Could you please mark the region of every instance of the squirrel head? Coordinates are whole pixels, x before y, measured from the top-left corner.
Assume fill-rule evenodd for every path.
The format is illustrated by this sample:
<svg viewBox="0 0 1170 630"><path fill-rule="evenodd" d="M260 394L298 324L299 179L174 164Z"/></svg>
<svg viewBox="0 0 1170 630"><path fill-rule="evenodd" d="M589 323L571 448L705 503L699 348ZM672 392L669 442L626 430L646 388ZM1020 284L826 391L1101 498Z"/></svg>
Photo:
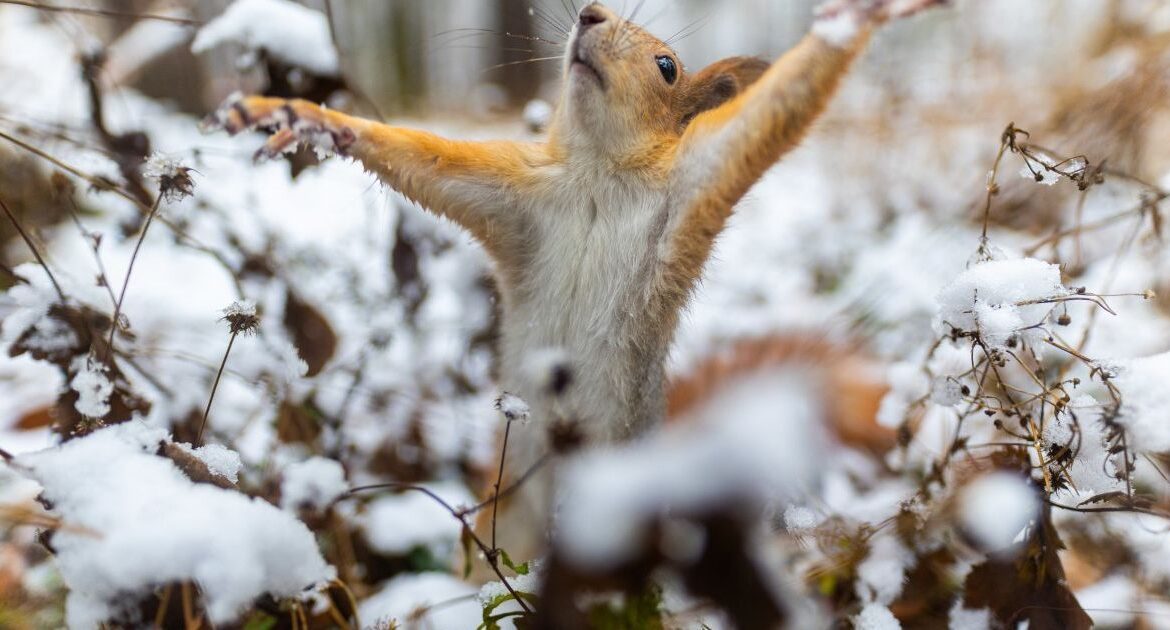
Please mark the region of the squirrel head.
<svg viewBox="0 0 1170 630"><path fill-rule="evenodd" d="M605 154L620 156L670 144L681 136L694 117L733 98L762 75L770 65L758 58L734 57L717 62L692 75L686 71L676 52L660 39L599 3L595 2L582 8L566 48L564 63L564 85L561 102L552 130L553 137L569 147L586 147Z"/></svg>

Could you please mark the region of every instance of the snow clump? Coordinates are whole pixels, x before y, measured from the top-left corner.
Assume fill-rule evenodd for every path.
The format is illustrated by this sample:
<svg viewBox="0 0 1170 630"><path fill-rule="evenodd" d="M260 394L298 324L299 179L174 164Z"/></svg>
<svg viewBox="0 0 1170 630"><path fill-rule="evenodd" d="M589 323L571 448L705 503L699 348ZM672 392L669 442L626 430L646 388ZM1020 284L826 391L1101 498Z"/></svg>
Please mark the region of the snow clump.
<svg viewBox="0 0 1170 630"><path fill-rule="evenodd" d="M1004 472L996 472L984 476L970 483L962 492L959 499L959 520L963 528L979 544L988 551L1000 551L1010 546L1021 532L1040 512L1036 493L1025 480L1016 475Z"/></svg>
<svg viewBox="0 0 1170 630"><path fill-rule="evenodd" d="M237 0L221 14L200 29L191 46L192 53L203 53L228 42L239 44L252 52L263 51L277 60L322 76L337 76L340 70L339 57L332 40L327 15L287 0Z"/></svg>
<svg viewBox="0 0 1170 630"><path fill-rule="evenodd" d="M335 570L324 562L311 532L292 516L263 501L188 479L170 460L154 454L168 437L165 431L133 422L110 427L51 449L18 457L13 466L43 486L43 495L65 525L53 534L56 565L69 591L65 610L70 628L93 628L122 613L137 596L146 597L161 585L193 580L198 586L213 624L230 623L262 594L285 599L301 595L306 589L335 578Z"/></svg>
<svg viewBox="0 0 1170 630"><path fill-rule="evenodd" d="M1062 285L1059 266L1039 260L1029 258L1023 259L987 261L975 265L965 271L939 293L937 300L939 309L936 320L936 331L947 336L953 330L969 334L977 333L984 342L995 349L1010 346L1015 339L1032 340L1043 333L1035 328L1044 322L1052 307L1051 300L1069 295L1069 290Z"/></svg>
<svg viewBox="0 0 1170 630"><path fill-rule="evenodd" d="M281 492L281 506L287 510L294 510L303 507L309 507L316 510L324 510L336 499L348 490L344 470L339 462L321 457L313 457L305 461L287 466L282 473Z"/></svg>

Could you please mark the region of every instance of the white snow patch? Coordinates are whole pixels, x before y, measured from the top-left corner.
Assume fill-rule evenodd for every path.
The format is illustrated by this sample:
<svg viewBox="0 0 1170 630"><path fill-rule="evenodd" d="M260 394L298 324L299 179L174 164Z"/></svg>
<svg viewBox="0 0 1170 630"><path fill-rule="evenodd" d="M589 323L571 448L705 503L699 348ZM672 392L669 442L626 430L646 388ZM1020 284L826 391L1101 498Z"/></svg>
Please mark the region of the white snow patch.
<svg viewBox="0 0 1170 630"><path fill-rule="evenodd" d="M1124 427L1128 434L1128 444L1135 450L1146 453L1161 453L1170 452L1170 420L1168 416L1170 403L1170 352L1153 356L1119 362L1113 366L1117 376L1113 382L1121 390L1122 404L1116 421Z"/></svg>
<svg viewBox="0 0 1170 630"><path fill-rule="evenodd" d="M618 564L637 551L646 538L648 524L661 515L683 516L734 500L763 501L785 499L808 482L816 466L822 442L817 430L820 414L806 384L797 379L763 376L746 380L710 401L711 408L695 417L717 420L659 432L635 444L590 450L566 462L558 497L559 513L555 524L554 541L570 562L584 568L605 569Z"/></svg>
<svg viewBox="0 0 1170 630"><path fill-rule="evenodd" d="M441 573L403 574L390 580L380 591L363 601L359 608L359 615L368 628L385 621L396 620L403 628L477 628L482 622L482 608L473 596L477 593L474 587L449 575ZM438 604L444 605L431 609Z"/></svg>
<svg viewBox="0 0 1170 630"><path fill-rule="evenodd" d="M527 403L520 397L510 393L505 392L496 400L496 407L501 413L507 421L524 421L528 419L530 415L530 409Z"/></svg>
<svg viewBox="0 0 1170 630"><path fill-rule="evenodd" d="M193 449L190 444L181 443L176 443L177 447L197 458L207 466L209 471L228 480L234 484L238 483L238 477L242 464L241 456L236 452L220 444L209 444Z"/></svg>
<svg viewBox="0 0 1170 630"><path fill-rule="evenodd" d="M281 485L281 507L287 510L294 510L306 506L316 510L324 510L337 498L348 490L344 469L339 462L322 457L312 457L302 462L291 464L283 469Z"/></svg>
<svg viewBox="0 0 1170 630"><path fill-rule="evenodd" d="M902 627L900 623L889 608L880 604L872 603L867 605L862 609L861 613L853 618L855 630L900 630Z"/></svg>
<svg viewBox="0 0 1170 630"><path fill-rule="evenodd" d="M88 418L99 419L107 415L110 411L109 398L115 386L108 376L108 368L103 364L91 356L78 356L74 361L73 368L77 371L70 384L71 388L79 395L74 406L79 413Z"/></svg>
<svg viewBox="0 0 1170 630"><path fill-rule="evenodd" d="M114 615L131 595L144 595L157 586L191 579L199 585L212 623L229 623L258 596L295 597L314 585L335 578L335 572L320 556L314 536L303 524L268 503L231 491L189 481L170 460L153 455L159 443L167 439L166 432L137 423L126 423L95 432L52 449L19 457L16 465L44 487L44 495L70 529L59 530L54 537L55 561L70 591L65 608L70 628L92 628Z"/></svg>
<svg viewBox="0 0 1170 630"><path fill-rule="evenodd" d="M303 68L321 76L337 76L340 70L338 53L333 43L327 16L323 13L286 0L237 0L220 15L199 30L191 46L193 53L202 53L228 42L239 44L252 52L263 50L273 57L290 65Z"/></svg>
<svg viewBox="0 0 1170 630"><path fill-rule="evenodd" d="M866 557L857 568L857 581L854 589L862 602L875 602L881 604L890 604L902 593L906 571L914 566L915 556L897 537L894 533L884 531L873 536L870 541L870 548Z"/></svg>
<svg viewBox="0 0 1170 630"><path fill-rule="evenodd" d="M993 552L1002 550L1010 546L1021 532L1039 513L1038 497L1032 487L1019 476L1004 472L994 472L974 480L963 489L959 498L959 520L962 526L985 550Z"/></svg>
<svg viewBox="0 0 1170 630"><path fill-rule="evenodd" d="M823 5L817 9L818 15L812 26L811 32L832 46L840 48L848 47L860 36L866 20L861 16L856 8L842 7L830 14L820 15L827 5ZM828 3L840 6L842 3Z"/></svg>
<svg viewBox="0 0 1170 630"><path fill-rule="evenodd" d="M400 494L381 497L371 502L359 520L367 540L377 552L394 555L404 555L414 548L422 546L426 547L439 557L447 555L453 550L462 530L462 525L451 513L431 497L416 491L408 491ZM428 485L429 489L455 509L476 504L473 496L461 485L450 483Z"/></svg>
<svg viewBox="0 0 1170 630"><path fill-rule="evenodd" d="M523 111L523 119L531 131L536 132L540 132L548 128L554 112L553 106L546 101L540 99L536 99L527 103Z"/></svg>
<svg viewBox="0 0 1170 630"><path fill-rule="evenodd" d="M979 263L966 270L940 292L937 298L938 310L935 328L942 335L950 334L952 328L965 332L978 332L984 341L994 347L1005 347L1013 337L1020 336L1025 342L1036 338L1039 333L1035 329L1024 330L1043 323L1053 305L1039 302L1067 295L1070 291L1061 285L1060 267L1043 261L1030 259L998 260Z"/></svg>
<svg viewBox="0 0 1170 630"><path fill-rule="evenodd" d="M991 630L992 616L990 610L986 608L978 609L963 608L963 603L960 598L952 608L949 614L949 630Z"/></svg>
<svg viewBox="0 0 1170 630"><path fill-rule="evenodd" d="M810 530L818 526L822 519L814 512L810 509L806 507L794 505L790 505L785 510L783 516L786 529L791 533L798 533Z"/></svg>
<svg viewBox="0 0 1170 630"><path fill-rule="evenodd" d="M1092 618L1095 626L1111 628L1132 627L1137 616L1134 610L1143 608L1138 604L1139 594L1138 588L1129 577L1122 575L1110 575L1090 586L1083 588L1076 592L1076 598L1078 602Z"/></svg>

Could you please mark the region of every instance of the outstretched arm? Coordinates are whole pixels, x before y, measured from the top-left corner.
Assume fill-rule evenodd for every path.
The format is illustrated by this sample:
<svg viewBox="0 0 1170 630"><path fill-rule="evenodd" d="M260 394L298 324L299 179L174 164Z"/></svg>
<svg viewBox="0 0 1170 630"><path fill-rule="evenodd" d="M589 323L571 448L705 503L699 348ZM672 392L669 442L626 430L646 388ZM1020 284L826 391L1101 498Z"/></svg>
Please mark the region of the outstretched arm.
<svg viewBox="0 0 1170 630"><path fill-rule="evenodd" d="M679 279L697 278L712 244L737 202L782 155L794 147L825 108L853 60L864 47L873 28L884 21L916 12L943 0L839 0L822 6L812 32L768 69L760 79L737 97L694 118L681 140L675 162L674 187L683 197L677 207L682 211L674 217L666 244L667 263Z"/></svg>
<svg viewBox="0 0 1170 630"><path fill-rule="evenodd" d="M257 155L273 157L304 144L349 156L359 161L388 185L429 210L454 221L470 231L494 255L507 248L507 235L519 233L517 214L510 200L526 185L542 156L538 147L514 142L473 142L449 140L426 132L382 124L333 111L305 101L262 97L230 99L204 123L206 127L224 129L233 134L256 127L277 129Z"/></svg>

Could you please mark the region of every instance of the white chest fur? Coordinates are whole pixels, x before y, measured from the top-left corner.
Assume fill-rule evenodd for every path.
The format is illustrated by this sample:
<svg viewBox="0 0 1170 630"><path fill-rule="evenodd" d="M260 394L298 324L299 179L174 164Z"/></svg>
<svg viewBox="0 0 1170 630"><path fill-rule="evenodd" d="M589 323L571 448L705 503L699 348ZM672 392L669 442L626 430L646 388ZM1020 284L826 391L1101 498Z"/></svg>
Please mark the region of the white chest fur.
<svg viewBox="0 0 1170 630"><path fill-rule="evenodd" d="M581 421L586 432L592 439L611 440L657 420L661 413L661 365L664 348L646 333L645 313L662 229L666 222L666 194L641 186L626 186L614 178L553 178L534 206L522 210L530 219L530 247L525 270L502 288L505 305L501 363L502 386L528 398L537 414L549 414L551 401L539 390L538 375L531 367L533 359L549 349L564 353L575 378L558 410Z"/></svg>

